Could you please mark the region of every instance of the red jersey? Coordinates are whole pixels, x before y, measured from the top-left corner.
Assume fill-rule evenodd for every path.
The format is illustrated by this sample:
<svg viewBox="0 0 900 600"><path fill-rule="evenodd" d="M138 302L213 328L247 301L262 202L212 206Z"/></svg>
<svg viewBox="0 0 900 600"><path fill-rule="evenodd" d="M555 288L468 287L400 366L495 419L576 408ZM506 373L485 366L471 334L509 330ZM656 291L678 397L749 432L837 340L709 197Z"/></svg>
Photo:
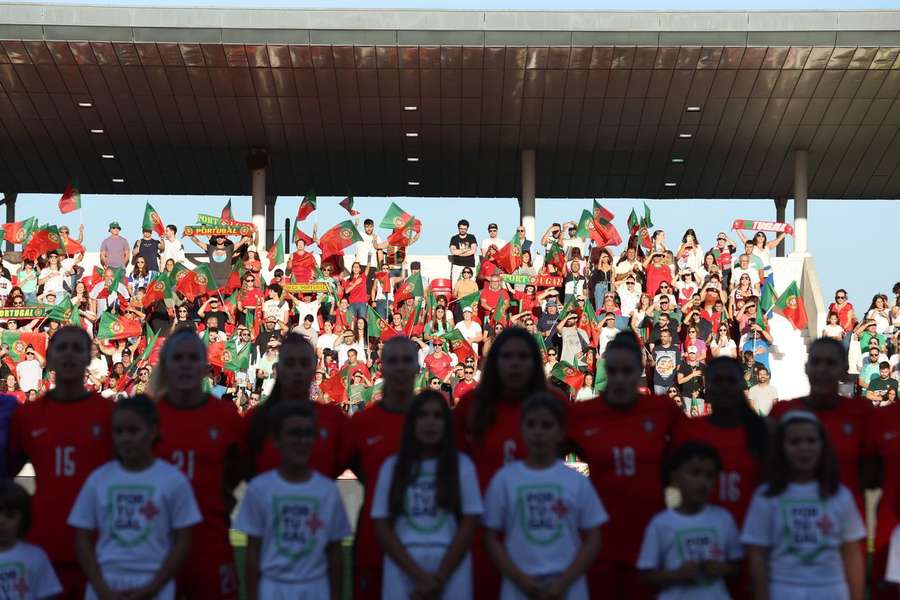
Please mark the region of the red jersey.
<svg viewBox="0 0 900 600"><path fill-rule="evenodd" d="M472 390L473 390L477 387L477 383L474 379L470 382L463 380L457 383L453 390L452 396L457 402Z"/></svg>
<svg viewBox="0 0 900 600"><path fill-rule="evenodd" d="M661 467L668 448L669 438L675 426L685 419L683 411L667 398L652 396L640 396L634 405L623 410L608 406L602 399L574 404L567 419L569 436L580 448L579 455L588 465L591 479L609 514L610 520L603 528L603 544L598 561L624 561L631 565L635 564L642 539L642 533L650 519L665 506L661 478Z"/></svg>
<svg viewBox="0 0 900 600"><path fill-rule="evenodd" d="M204 548L219 546L228 543L229 512L231 507L226 505L225 486L226 458L231 454L236 461L241 450L243 439L242 421L236 407L231 403L208 396L206 402L196 408L178 408L163 399L157 403L160 425L160 440L154 447L155 454L181 470L190 482L204 521L193 528L194 550L197 554Z"/></svg>
<svg viewBox="0 0 900 600"><path fill-rule="evenodd" d="M870 401L859 397L850 398L840 397L836 407L820 410L809 406L803 398L775 403L769 415L775 422L786 412L792 410L800 410L811 411L817 415L828 435L838 462L840 480L854 494L861 516L866 514L862 488L859 478L860 460L865 457L872 457L876 455L875 444L871 433L874 409Z"/></svg>
<svg viewBox="0 0 900 600"><path fill-rule="evenodd" d="M346 439L349 429L349 417L333 404L314 403L318 432L309 463L311 468L330 478L337 478L346 468L347 460L343 453L347 446ZM272 441L271 436L266 434L261 450L254 458L253 468L255 473L259 474L278 467L281 461L280 454ZM249 427L258 408L254 407L244 415L245 435L249 433Z"/></svg>
<svg viewBox="0 0 900 600"><path fill-rule="evenodd" d="M715 448L718 452L722 462L722 470L719 475L718 491L714 492L711 502L721 506L730 512L738 524L742 524L752 496L761 479L761 462L748 452L746 430L742 427L729 428L715 426L705 417L679 420L672 434L671 445L673 449L689 441L705 443Z"/></svg>
<svg viewBox="0 0 900 600"><path fill-rule="evenodd" d="M883 466L882 495L878 506L875 542L876 548L888 545L893 528L900 522L900 404L895 404L874 409L872 424L872 438L877 455L881 457Z"/></svg>
<svg viewBox="0 0 900 600"><path fill-rule="evenodd" d="M67 517L84 482L90 473L113 458L111 427L113 402L92 392L82 400L71 402L59 402L45 395L33 402L22 405L13 413L10 427L9 452L11 457L25 456L32 462L36 479L36 492L33 498L33 521L28 540L42 547L53 561L74 562L74 529L67 525Z"/></svg>
<svg viewBox="0 0 900 600"><path fill-rule="evenodd" d="M379 472L384 461L399 450L405 419L405 413L388 410L379 402L355 414L350 419L346 454L356 465L356 472L364 486L364 500L359 517L356 536L356 564L363 568L382 567L383 552L376 538L373 520L370 515L371 505Z"/></svg>
<svg viewBox="0 0 900 600"><path fill-rule="evenodd" d="M301 253L295 252L291 255L290 266L290 271L297 283L305 283L311 281L316 267L316 261L312 254L308 252Z"/></svg>
<svg viewBox="0 0 900 600"><path fill-rule="evenodd" d="M452 358L447 354L443 352L439 358L435 353L428 354L424 361L424 366L439 379L443 380L445 376L449 373L452 367Z"/></svg>

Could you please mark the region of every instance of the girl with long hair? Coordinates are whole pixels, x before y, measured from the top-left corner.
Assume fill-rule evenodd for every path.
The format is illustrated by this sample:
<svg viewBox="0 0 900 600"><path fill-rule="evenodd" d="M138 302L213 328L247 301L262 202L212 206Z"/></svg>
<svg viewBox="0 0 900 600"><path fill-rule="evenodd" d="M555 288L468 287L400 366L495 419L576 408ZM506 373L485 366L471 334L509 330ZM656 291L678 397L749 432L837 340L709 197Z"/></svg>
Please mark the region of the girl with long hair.
<svg viewBox="0 0 900 600"><path fill-rule="evenodd" d="M741 540L746 546L755 600L816 598L831 600L862 599L865 585L865 567L860 541L865 539L867 533L850 491L839 482L837 461L823 425L814 413L804 410L790 410L779 418L772 440L770 461L765 483L755 492L744 522Z"/></svg>
<svg viewBox="0 0 900 600"><path fill-rule="evenodd" d="M153 449L157 456L172 464L186 476L192 487L203 516L203 523L194 528L194 543L187 561L177 576L178 593L192 598L237 599L237 581L228 534L230 511L234 505L233 491L242 478L239 451L243 444L243 424L235 405L216 398L203 391L203 380L208 370L206 347L196 333L187 329L181 329L168 337L159 354L159 361L153 371L149 391L156 400L159 417L160 439Z"/></svg>
<svg viewBox="0 0 900 600"><path fill-rule="evenodd" d="M641 583L635 566L641 540L638 532L643 531L649 521L664 505L660 474L671 434L678 423L684 419L684 413L668 398L640 394L638 390L643 366L642 348L632 332L623 332L609 343L605 351L606 390L595 399L573 405L568 420L568 433L575 452L589 467L591 481L598 493L602 493L611 520L604 528L605 542L598 558L588 572L588 582L594 596L606 595L612 598L650 598L652 592Z"/></svg>
<svg viewBox="0 0 900 600"><path fill-rule="evenodd" d="M473 589L469 549L483 508L474 466L469 458L456 450L451 412L443 393L429 389L416 396L408 410L399 451L382 463L375 490L371 513L379 540L385 551L382 598L406 597L419 595L450 600L471 597Z"/></svg>

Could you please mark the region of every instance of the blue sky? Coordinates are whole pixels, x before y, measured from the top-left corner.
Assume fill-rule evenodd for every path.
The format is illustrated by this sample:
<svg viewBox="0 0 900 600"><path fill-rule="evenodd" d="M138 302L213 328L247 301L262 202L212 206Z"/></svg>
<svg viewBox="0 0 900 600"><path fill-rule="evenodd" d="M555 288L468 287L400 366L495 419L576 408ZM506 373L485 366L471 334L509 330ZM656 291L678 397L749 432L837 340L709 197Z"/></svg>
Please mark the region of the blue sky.
<svg viewBox="0 0 900 600"><path fill-rule="evenodd" d="M814 256L826 301L837 287L846 287L856 306L867 306L874 292L887 292L900 277L897 265L900 203L893 201L819 201L812 199L809 204L810 250ZM34 215L43 221L65 223L76 229L80 217L85 223L87 248L97 250L112 217L122 222L127 238L134 240L140 226L145 201L149 199L166 221L182 225L193 223L197 212L217 213L228 198L218 197L125 197L84 195L82 214L58 215L55 195L19 195L18 217ZM395 198L399 205L423 220L423 237L413 248L414 253L445 253L457 219L464 217L472 222L472 230L480 240L492 220L499 224L502 237L509 238L519 211L514 199ZM656 225L665 229L672 244L689 226L696 229L703 247L710 247L717 232L728 227L734 218L774 220L775 210L772 201L657 200L648 202ZM630 0L627 4L603 5L588 0L555 0L553 10L618 10L766 10L839 10L900 8L900 0L853 2L834 0L760 0L723 3L683 0ZM539 10L548 8L546 2L516 0L307 0L261 0L253 3L253 7L330 8L404 8L517 10ZM538 235L553 221L576 218L591 204L590 199L570 200L537 200ZM323 229L348 216L337 204L340 198L320 198L318 216ZM246 0L166 0L143 5L247 7ZM602 203L618 216L614 222L622 230L629 211L642 205L640 200L604 199ZM379 221L391 200L380 198L357 198L357 209L367 216ZM299 198L280 198L276 211L277 224L294 215ZM233 197L233 205L237 218L250 219L250 197ZM134 5L142 2L55 0L56 4ZM789 223L793 208L789 201L787 212Z"/></svg>

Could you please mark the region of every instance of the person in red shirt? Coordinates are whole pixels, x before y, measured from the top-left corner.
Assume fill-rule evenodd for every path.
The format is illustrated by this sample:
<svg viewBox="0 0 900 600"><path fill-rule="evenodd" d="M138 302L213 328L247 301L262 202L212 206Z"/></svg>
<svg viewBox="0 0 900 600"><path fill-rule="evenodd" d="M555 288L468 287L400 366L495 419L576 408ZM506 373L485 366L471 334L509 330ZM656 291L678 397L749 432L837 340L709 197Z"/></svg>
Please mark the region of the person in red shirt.
<svg viewBox="0 0 900 600"><path fill-rule="evenodd" d="M312 280L317 265L314 256L310 253L306 251L306 246L305 242L302 238L298 238L296 242L297 250L291 255L290 262L290 271L294 280L299 283L306 283Z"/></svg>
<svg viewBox="0 0 900 600"><path fill-rule="evenodd" d="M111 427L113 402L85 389L84 385L85 373L90 362L91 339L84 330L73 326L64 326L52 337L47 352L47 367L55 373L56 387L36 401L20 406L12 416L9 441L10 473L17 473L28 459L35 470L36 490L33 500L33 522L28 541L41 546L47 553L64 590L61 599L70 600L83 599L86 580L76 560L74 550L74 530L65 523L82 485L90 473L113 458Z"/></svg>
<svg viewBox="0 0 900 600"><path fill-rule="evenodd" d="M477 383L474 379L475 368L474 365L466 364L463 368L463 379L457 383L453 390L452 396L455 404L457 403L472 390L476 389Z"/></svg>
<svg viewBox="0 0 900 600"><path fill-rule="evenodd" d="M237 310L243 315L247 313L253 313L265 300L263 293L259 288L255 277L251 272L246 272L242 279L242 286L237 295ZM238 320L244 322L243 318Z"/></svg>
<svg viewBox="0 0 900 600"><path fill-rule="evenodd" d="M858 322L853 305L849 302L847 290L843 289L838 289L835 293L835 299L833 303L829 305L827 313L834 313L838 315L839 319L839 323L844 331L843 345L845 349L849 348L852 333Z"/></svg>
<svg viewBox="0 0 900 600"><path fill-rule="evenodd" d="M839 395L838 387L847 371L847 356L841 343L831 338L819 338L810 345L806 370L810 385L810 396L775 403L768 417L776 423L785 412L792 410L807 410L817 415L828 434L838 460L841 482L854 494L860 514L865 515L864 487L869 487L874 479L876 450L872 433L874 409L870 401L859 397L847 398Z"/></svg>
<svg viewBox="0 0 900 600"><path fill-rule="evenodd" d="M344 295L347 299L349 303L349 314L356 318L364 319L368 317L368 304L369 292L367 286L367 280L370 267L366 266L364 271L359 262L354 262L351 267L351 271L349 276L342 285Z"/></svg>
<svg viewBox="0 0 900 600"><path fill-rule="evenodd" d="M243 433L242 421L234 404L206 394L203 390L203 381L208 369L206 347L194 331L182 329L168 338L161 351L150 390L157 401L160 439L153 449L156 455L181 470L190 482L204 520L193 528L191 551L176 577L177 593L186 597L222 600L238 599L238 587L229 535L229 513L234 504L233 490L240 480L239 467Z"/></svg>
<svg viewBox="0 0 900 600"><path fill-rule="evenodd" d="M389 339L384 345L381 353L383 385L383 396L381 400L354 414L350 420L348 443L345 455L349 457L351 468L365 488L356 531L354 570L355 600L376 600L382 597L383 551L376 539L374 524L370 514L375 486L380 468L387 458L398 451L402 437L406 410L413 398L415 379L419 371L418 346L407 337L400 336Z"/></svg>
<svg viewBox="0 0 900 600"><path fill-rule="evenodd" d="M579 457L588 464L591 479L609 514L611 520L602 528L603 542L600 555L588 571L588 584L593 597L640 599L653 597L653 590L641 584L635 566L641 542L641 533L655 514L665 507L661 478L662 466L671 433L685 417L683 411L667 398L639 394L638 389L642 366L641 349L634 334L624 331L610 342L605 352L607 387L603 395L594 400L574 404L567 419L569 436Z"/></svg>
<svg viewBox="0 0 900 600"><path fill-rule="evenodd" d="M451 356L444 351L442 344L439 343L434 345L434 350L426 356L424 361L426 369L439 378L442 382L446 381L451 373L453 360Z"/></svg>
<svg viewBox="0 0 900 600"><path fill-rule="evenodd" d="M881 485L882 493L877 510L872 581L872 600L896 600L898 596L897 586L885 580L885 575L890 539L893 530L900 522L900 404L896 403L874 410L872 436L877 453L881 460Z"/></svg>
<svg viewBox="0 0 900 600"><path fill-rule="evenodd" d="M646 291L651 297L656 295L660 284L664 282L671 284L671 280L672 276L670 267L662 262L665 253L661 251L654 251L645 259L644 264L646 283Z"/></svg>
<svg viewBox="0 0 900 600"><path fill-rule="evenodd" d="M280 455L272 440L269 429L269 415L274 407L283 402L310 402L310 388L315 372L317 362L315 350L305 337L295 333L289 333L284 339L280 350L276 367L277 378L267 401L250 410L245 416L245 438L250 457L250 467L254 475L279 467ZM349 418L334 404L314 403L314 409L319 434L316 438L309 464L311 468L330 478L337 478L345 469L348 460L342 453L348 445L346 437L349 433Z"/></svg>
<svg viewBox="0 0 900 600"><path fill-rule="evenodd" d="M508 292L502 288L501 274L495 273L490 275L489 282L480 293L480 299L481 317L487 316L492 320L498 304L502 298L505 307L509 310L510 300Z"/></svg>
<svg viewBox="0 0 900 600"><path fill-rule="evenodd" d="M475 465L481 491L485 492L491 479L498 470L509 462L525 458L527 451L521 436L520 411L522 403L532 394L548 389L540 350L535 340L524 328L506 328L494 341L486 358L479 386L461 397L454 411L454 430L457 436L459 449L469 454ZM479 535L473 546L473 572L476 599L493 600L499 596L501 579L499 573L485 552ZM567 405L567 398L559 392L556 396Z"/></svg>

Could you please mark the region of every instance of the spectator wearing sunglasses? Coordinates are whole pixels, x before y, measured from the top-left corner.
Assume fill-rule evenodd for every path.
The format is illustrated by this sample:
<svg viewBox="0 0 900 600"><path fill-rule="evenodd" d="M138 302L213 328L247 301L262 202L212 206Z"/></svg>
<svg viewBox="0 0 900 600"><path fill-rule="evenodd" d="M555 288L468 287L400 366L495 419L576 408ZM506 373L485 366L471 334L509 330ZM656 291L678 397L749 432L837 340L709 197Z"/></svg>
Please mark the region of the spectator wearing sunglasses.
<svg viewBox="0 0 900 600"><path fill-rule="evenodd" d="M455 404L467 393L475 388L477 385L475 378L475 369L474 364L465 364L463 372L463 379L457 383L453 390L452 398L453 398Z"/></svg>

